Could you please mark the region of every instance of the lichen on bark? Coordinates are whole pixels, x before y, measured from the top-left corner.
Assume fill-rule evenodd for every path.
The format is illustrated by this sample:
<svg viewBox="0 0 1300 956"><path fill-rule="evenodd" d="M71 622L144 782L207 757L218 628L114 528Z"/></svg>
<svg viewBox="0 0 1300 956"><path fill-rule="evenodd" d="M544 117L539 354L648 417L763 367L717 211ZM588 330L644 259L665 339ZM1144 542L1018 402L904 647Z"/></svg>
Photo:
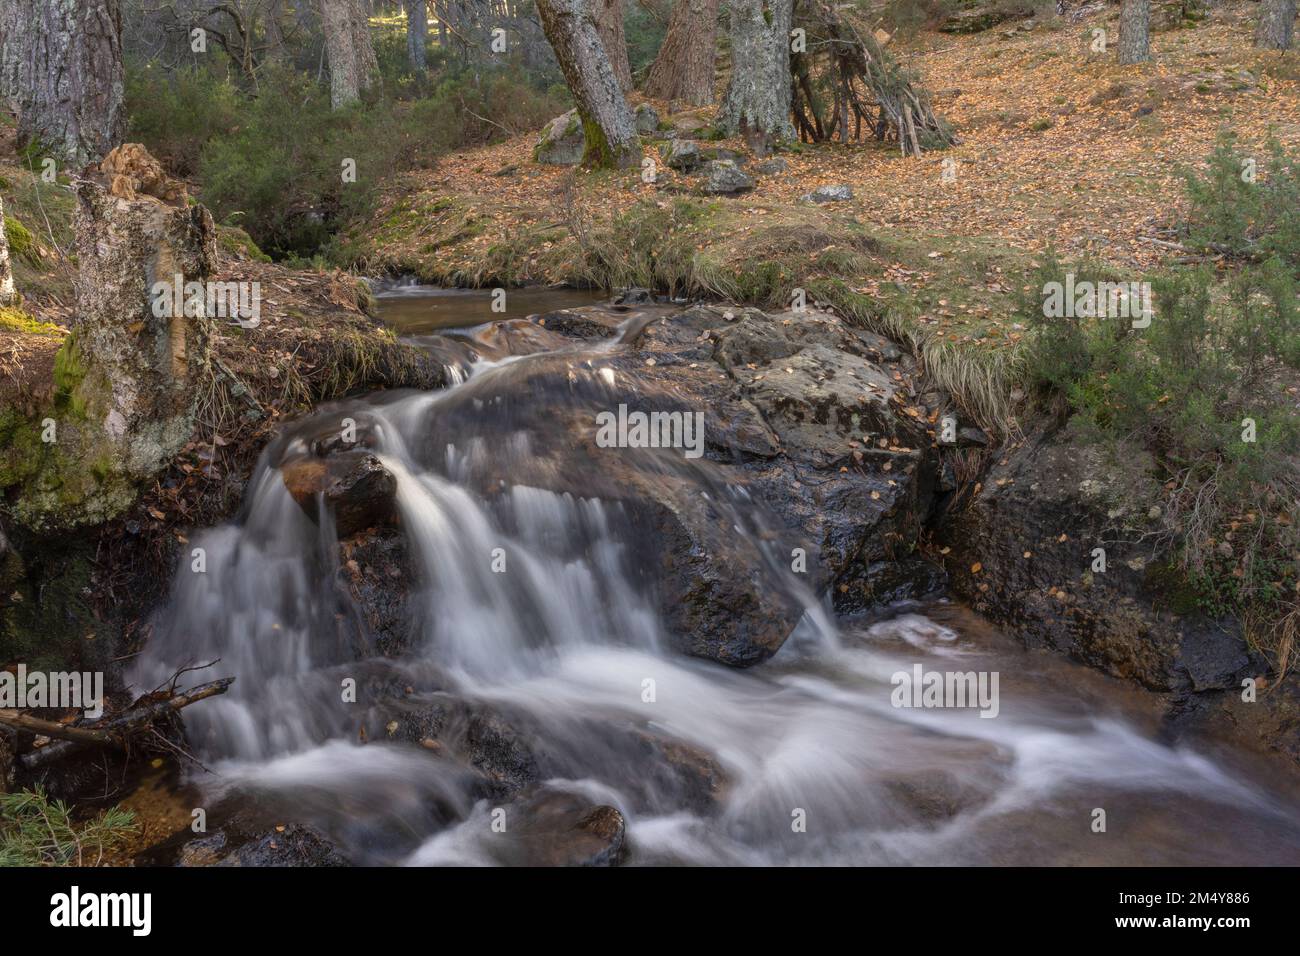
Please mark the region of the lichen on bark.
<svg viewBox="0 0 1300 956"><path fill-rule="evenodd" d="M198 398L209 369L209 318L185 314L183 298L168 309L155 308L154 285L207 281L216 261L215 226L202 205L189 206L181 193L169 202L132 187L144 188L131 171L151 168L151 159L139 147L131 154L125 146L104 161L112 176L91 174L78 185L76 306L71 332L55 358L53 398L31 414L7 413L0 422L6 452L0 457L0 486L21 486L8 509L23 525L36 529L66 528L108 520L133 503L136 486L170 461L191 437ZM174 195L155 184L150 190Z"/></svg>

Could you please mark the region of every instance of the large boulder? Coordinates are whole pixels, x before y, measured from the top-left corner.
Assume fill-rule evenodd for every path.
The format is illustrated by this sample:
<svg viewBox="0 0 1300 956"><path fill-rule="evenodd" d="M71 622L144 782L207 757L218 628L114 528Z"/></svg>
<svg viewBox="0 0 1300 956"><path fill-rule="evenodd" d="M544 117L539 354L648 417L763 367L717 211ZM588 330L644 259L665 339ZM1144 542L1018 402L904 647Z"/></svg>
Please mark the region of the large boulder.
<svg viewBox="0 0 1300 956"><path fill-rule="evenodd" d="M919 405L915 363L884 339L850 326L833 314L811 310L771 315L758 310L701 306L678 311L648 305L620 316L626 323L621 346L593 345L589 331L601 323L547 322L548 336L569 340L569 347L511 363L508 375L485 377L444 397L423 436L431 449L442 449L472 429L478 442L505 447L521 432L529 435L529 454L508 462L509 483L611 502L630 547L627 561L655 597L672 638L686 653L742 667L760 662L777 652L816 593L828 590L861 609L883 597L917 596L906 584L910 575L932 587L932 570L900 561L912 552L936 485L937 459L928 413ZM598 440L597 416L620 409L703 417L702 440L688 458L684 448L604 447ZM502 493L501 464L484 460L461 477L489 497ZM536 322L503 322L485 341L517 344L531 339L510 330ZM563 403L537 400L560 390L567 395ZM502 413L486 417L478 410L489 402Z"/></svg>
<svg viewBox="0 0 1300 956"><path fill-rule="evenodd" d="M704 180L700 187L701 192L711 195L734 195L750 191L755 187L755 180L741 169L736 161L728 159L707 161L703 170Z"/></svg>
<svg viewBox="0 0 1300 956"><path fill-rule="evenodd" d="M578 112L575 108L551 120L543 130L533 151L533 160L538 163L558 165L576 165L581 162L585 149L585 135Z"/></svg>
<svg viewBox="0 0 1300 956"><path fill-rule="evenodd" d="M935 529L954 590L977 611L1035 647L1044 647L1169 696L1166 732L1171 739L1193 732L1226 738L1231 746L1279 753L1294 766L1300 763L1300 684L1293 675L1271 680L1268 663L1247 644L1238 620L1209 618L1190 601L1163 531L1150 455L1138 447L1110 449L1070 425L1041 424L1021 441L1002 450L980 482L953 498ZM1243 680L1258 682L1253 700L1243 699ZM1100 569L1098 548L1104 550L1105 570Z"/></svg>
<svg viewBox="0 0 1300 956"><path fill-rule="evenodd" d="M941 541L950 548L946 561L955 588L982 614L1019 632L1030 644L1050 647L1094 667L1160 691L1192 692L1233 687L1244 677L1262 672L1263 662L1252 657L1238 626L1233 621L1211 621L1183 607L1167 586L1171 556L1159 547L1158 513L1148 513L1159 492L1152 484L1149 455L1135 448L1116 455L1071 429L1043 426L1003 453L965 500L950 509L940 526ZM1096 549L1104 549L1105 571L1092 570L1100 555Z"/></svg>

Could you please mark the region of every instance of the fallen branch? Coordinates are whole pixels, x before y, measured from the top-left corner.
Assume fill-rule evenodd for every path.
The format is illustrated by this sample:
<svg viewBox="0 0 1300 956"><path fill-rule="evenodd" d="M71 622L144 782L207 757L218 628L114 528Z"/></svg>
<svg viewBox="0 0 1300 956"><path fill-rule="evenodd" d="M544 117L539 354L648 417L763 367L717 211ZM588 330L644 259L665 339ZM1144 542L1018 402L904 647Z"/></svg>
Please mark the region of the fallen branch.
<svg viewBox="0 0 1300 956"><path fill-rule="evenodd" d="M0 714L0 724L21 730L58 738L58 742L47 745L19 757L18 761L26 770L35 770L86 746L105 746L127 751L133 737L151 728L155 721L201 700L224 693L234 681L234 676L203 684L187 691L162 696L158 693L148 695L117 716L90 726L68 726L23 715Z"/></svg>

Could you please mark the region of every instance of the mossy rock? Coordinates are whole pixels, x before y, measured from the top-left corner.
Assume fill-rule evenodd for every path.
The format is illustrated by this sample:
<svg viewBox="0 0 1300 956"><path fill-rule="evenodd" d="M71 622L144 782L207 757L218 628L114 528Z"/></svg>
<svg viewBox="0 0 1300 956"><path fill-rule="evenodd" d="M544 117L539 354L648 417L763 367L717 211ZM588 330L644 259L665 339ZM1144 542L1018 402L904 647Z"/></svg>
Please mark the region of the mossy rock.
<svg viewBox="0 0 1300 956"><path fill-rule="evenodd" d="M576 108L555 118L544 128L534 149L532 159L537 163L557 165L577 165L582 161L586 147L586 138L578 112Z"/></svg>
<svg viewBox="0 0 1300 956"><path fill-rule="evenodd" d="M13 217L5 216L4 221L5 234L9 245L11 255L29 262L39 261L39 247L31 233L23 224Z"/></svg>
<svg viewBox="0 0 1300 956"><path fill-rule="evenodd" d="M221 249L231 254L247 258L259 262L270 262L271 258L263 252L249 234L241 228L232 226L217 226L217 240Z"/></svg>

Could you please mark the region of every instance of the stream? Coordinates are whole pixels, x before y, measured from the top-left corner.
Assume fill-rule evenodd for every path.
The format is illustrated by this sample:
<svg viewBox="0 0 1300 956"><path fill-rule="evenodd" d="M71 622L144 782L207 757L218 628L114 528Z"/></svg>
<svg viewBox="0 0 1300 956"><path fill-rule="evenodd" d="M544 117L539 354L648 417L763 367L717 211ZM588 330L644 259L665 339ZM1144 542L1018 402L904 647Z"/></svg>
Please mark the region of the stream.
<svg viewBox="0 0 1300 956"><path fill-rule="evenodd" d="M184 664L220 658L213 676L236 675L233 690L184 712L190 743L204 766L188 776L206 807L241 801L316 827L357 864L488 865L535 861L516 835L538 832L529 802L540 791L567 805L615 807L625 822L624 865L919 864L1300 864L1300 798L1276 785L1271 765L1207 742L1169 746L1160 737L1161 700L1049 653L1028 651L955 602L905 603L858 621L838 620L792 574L788 589L805 603L804 619L772 660L743 670L680 654L653 599L656 577L639 530L617 500L540 488L519 478L536 472L542 435L511 431L511 402L588 402L584 393L531 394L522 388L532 356L478 357L445 392L380 394L331 404L286 427L261 457L238 518L191 539L206 555L205 573L180 571L130 683L150 689ZM368 638L346 582L350 570L328 515L314 522L287 491L280 469L349 418L359 424L367 446L396 479L396 501L409 567L401 647L380 647ZM923 670L997 674L996 717L985 719L978 708L895 707L893 675ZM666 449L674 475L695 483L762 552L771 517L740 490L720 486L707 465ZM405 334L488 321L478 311L455 320L409 292L394 299ZM432 740L447 713L470 714L479 763ZM503 785L525 762L538 772L523 788ZM581 303L544 299L527 303L533 311ZM349 680L361 689L355 702L345 699ZM1105 811L1105 832L1094 832L1098 809ZM617 339L589 349L620 349Z"/></svg>

